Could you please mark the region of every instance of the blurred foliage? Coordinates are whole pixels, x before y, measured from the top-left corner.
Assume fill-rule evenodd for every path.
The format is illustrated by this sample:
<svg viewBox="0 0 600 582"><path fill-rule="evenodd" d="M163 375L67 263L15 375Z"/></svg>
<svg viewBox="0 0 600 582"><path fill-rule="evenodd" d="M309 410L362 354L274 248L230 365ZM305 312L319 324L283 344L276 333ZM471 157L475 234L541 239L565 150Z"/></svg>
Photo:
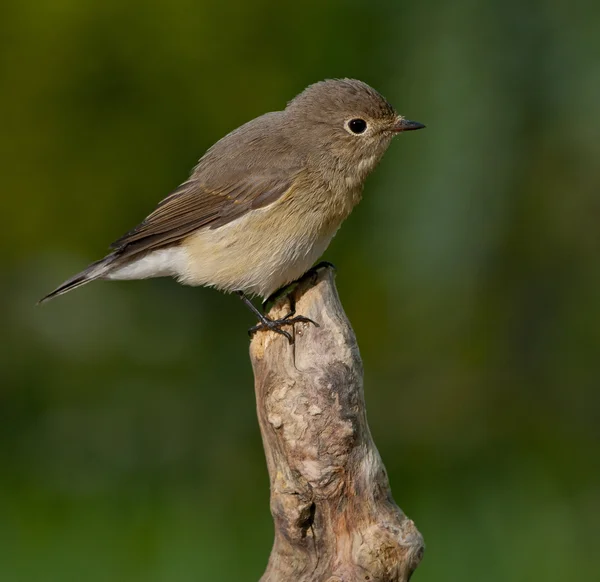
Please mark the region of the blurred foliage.
<svg viewBox="0 0 600 582"><path fill-rule="evenodd" d="M429 129L397 139L366 188L364 199L324 256L338 265L338 289L358 336L365 365L370 423L400 504L422 530L429 548L414 580L559 582L597 577L600 501L600 139L600 3L577 0L413 2L398 0L283 3L263 0L141 2L62 0L8 0L0 5L0 168L3 196L1 304L3 308L0 407L0 581L5 582L256 580L264 568L272 541L267 475L256 421L246 333L253 319L236 298L205 289L185 288L167 280L95 284L36 309L35 300L96 257L182 180L205 149L232 128L268 110L277 109L310 83L327 77L356 76L377 87L403 114L426 123Z"/></svg>

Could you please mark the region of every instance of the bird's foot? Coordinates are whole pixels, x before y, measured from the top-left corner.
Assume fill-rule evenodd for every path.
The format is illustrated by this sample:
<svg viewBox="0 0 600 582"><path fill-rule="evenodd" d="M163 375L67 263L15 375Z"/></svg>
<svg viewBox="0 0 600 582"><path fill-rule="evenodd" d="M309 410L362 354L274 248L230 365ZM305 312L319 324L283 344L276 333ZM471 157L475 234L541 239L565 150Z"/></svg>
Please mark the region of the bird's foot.
<svg viewBox="0 0 600 582"><path fill-rule="evenodd" d="M290 311L285 317L274 320L269 318L258 310L244 294L239 290L238 295L257 317L260 323L247 330L251 338L257 331L273 331L286 337L291 345L295 342L291 333L281 328L285 326L292 326L292 330L295 323L311 323L319 328L319 324L304 316L296 316L295 302L292 295L288 297L290 304Z"/></svg>
<svg viewBox="0 0 600 582"><path fill-rule="evenodd" d="M249 335L252 337L257 331L272 331L280 334L286 337L290 345L294 343L294 338L292 334L282 328L285 326L294 326L295 323L310 323L319 328L319 324L307 317L295 315L296 311L293 309L284 317L279 319L273 320L261 314L259 317L260 322L248 330Z"/></svg>
<svg viewBox="0 0 600 582"><path fill-rule="evenodd" d="M319 269L330 268L335 270L335 266L331 262L324 261L319 263L307 271L301 278L278 290L269 297L263 303L263 308L265 311L280 299L287 298L290 304L290 311L285 317L274 320L261 313L241 291L237 292L240 297L258 318L260 323L247 330L251 338L257 331L272 331L281 335L285 336L290 344L294 343L293 335L282 328L288 326L292 327L297 323L310 323L319 328L318 323L305 316L296 316L295 301L293 292L301 282L309 278L316 277Z"/></svg>

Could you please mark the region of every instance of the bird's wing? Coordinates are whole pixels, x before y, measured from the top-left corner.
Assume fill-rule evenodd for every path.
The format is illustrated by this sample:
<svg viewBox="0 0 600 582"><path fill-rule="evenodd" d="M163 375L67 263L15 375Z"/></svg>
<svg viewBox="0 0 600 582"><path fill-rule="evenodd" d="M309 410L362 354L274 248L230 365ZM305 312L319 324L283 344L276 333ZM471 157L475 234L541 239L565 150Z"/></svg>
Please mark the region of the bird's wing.
<svg viewBox="0 0 600 582"><path fill-rule="evenodd" d="M200 177L193 177L164 199L144 221L116 241L111 246L119 256L127 256L176 244L196 230L202 228L217 228L240 217L248 211L266 206L272 203L289 190L299 172L281 174L271 170L259 174L249 172L225 186L217 187L203 183Z"/></svg>

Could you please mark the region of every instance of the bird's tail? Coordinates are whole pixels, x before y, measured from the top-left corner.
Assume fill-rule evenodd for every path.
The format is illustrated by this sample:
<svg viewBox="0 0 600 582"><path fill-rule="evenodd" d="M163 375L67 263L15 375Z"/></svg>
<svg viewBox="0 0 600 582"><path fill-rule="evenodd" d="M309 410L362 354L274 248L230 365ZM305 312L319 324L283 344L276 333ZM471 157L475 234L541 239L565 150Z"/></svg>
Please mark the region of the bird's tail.
<svg viewBox="0 0 600 582"><path fill-rule="evenodd" d="M94 280L100 279L110 271L116 258L116 253L111 253L104 258L91 264L84 270L67 280L50 293L38 301L38 305L53 298L68 292Z"/></svg>

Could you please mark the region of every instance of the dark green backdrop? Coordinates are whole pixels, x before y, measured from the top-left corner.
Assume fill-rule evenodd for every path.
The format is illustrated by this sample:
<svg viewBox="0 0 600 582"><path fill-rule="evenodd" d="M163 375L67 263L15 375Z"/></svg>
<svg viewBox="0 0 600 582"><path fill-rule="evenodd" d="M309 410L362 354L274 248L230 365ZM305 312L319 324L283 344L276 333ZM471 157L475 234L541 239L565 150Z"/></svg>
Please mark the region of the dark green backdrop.
<svg viewBox="0 0 600 582"><path fill-rule="evenodd" d="M338 265L338 288L363 350L370 425L387 467L396 499L424 534L428 549L414 580L476 582L588 580L600 572L598 517L600 513L600 3L589 1L314 1L287 3L263 0L144 2L140 0L6 0L0 8L0 179L2 195L2 329L0 411L0 581L7 582L170 582L256 580L264 568L272 540L267 478L255 414L246 330L254 321L237 299L210 290L185 288L169 280L95 284L37 309L34 301L105 251L107 244L135 224L182 180L206 148L231 129L262 112L279 108L309 83L328 77L355 76L377 87L404 115L426 123L429 129L397 138L366 190L364 199L324 256Z"/></svg>

